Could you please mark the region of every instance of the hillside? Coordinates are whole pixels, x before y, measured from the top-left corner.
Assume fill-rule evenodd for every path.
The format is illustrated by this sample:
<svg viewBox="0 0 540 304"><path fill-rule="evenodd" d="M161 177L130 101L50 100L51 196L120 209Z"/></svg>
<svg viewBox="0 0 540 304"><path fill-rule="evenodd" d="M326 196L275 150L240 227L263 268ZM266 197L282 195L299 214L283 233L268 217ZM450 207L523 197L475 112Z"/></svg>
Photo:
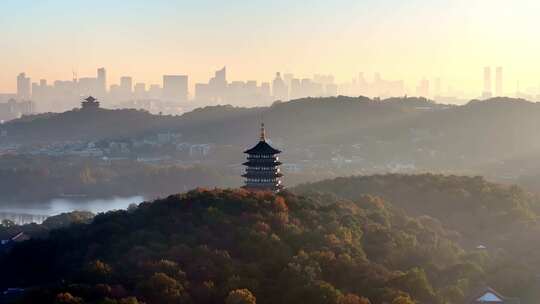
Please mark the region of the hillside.
<svg viewBox="0 0 540 304"><path fill-rule="evenodd" d="M63 113L32 116L9 122L1 126L0 130L7 131L6 136L0 138L0 143L43 143L73 141L98 141L104 139L132 139L169 131L181 134L181 142L207 143L245 147L251 144L261 119L266 122L272 142L283 148L291 162L301 162L306 159L328 161L333 157L353 159L357 170L364 168L370 173L388 170L388 164L407 164L418 170L488 175L492 178L509 178L515 182L519 176L531 173L521 160L540 154L540 139L536 132L540 127L540 104L519 99L499 98L483 101L473 101L461 106L440 105L421 98L395 98L379 101L361 97L356 98L342 96L326 98L310 98L276 103L269 107L243 108L228 106L217 106L201 108L180 116L158 116L135 110L101 110L88 113L76 110Z"/></svg>
<svg viewBox="0 0 540 304"><path fill-rule="evenodd" d="M298 186L292 190L300 194L317 193L331 193L344 199L355 199L367 194L376 195L381 197L393 205L414 216L427 216L437 219L448 229L459 232L454 239L471 248L482 245L494 248L501 246L509 248L516 235L525 231L539 231L540 198L527 192L516 186L506 186L488 182L481 177L449 176L428 174L410 175L389 174L383 175L346 177Z"/></svg>
<svg viewBox="0 0 540 304"><path fill-rule="evenodd" d="M136 110L110 110L86 111L74 110L58 114L38 115L11 121L1 127L8 132L7 142L36 142L78 140L98 140L104 138L133 137L142 135L148 132L173 131L182 133L186 140L197 142L232 143L241 143L252 136L253 130L259 123L262 117L270 125L276 138L284 138L288 141L293 142L300 138L305 143L325 137L339 136L339 131L345 125L363 128L374 128L421 113L420 106L443 107L421 99L392 99L382 102L377 102L364 97L355 98L345 97L335 98L308 98L282 103L277 103L267 108L241 108L229 106L217 106L200 108L180 116L159 116ZM311 130L327 130L314 138L304 138L306 134L312 134Z"/></svg>
<svg viewBox="0 0 540 304"><path fill-rule="evenodd" d="M1 141L12 143L41 143L71 141L96 141L105 138L118 138L138 136L150 130L157 129L167 129L169 123L175 119L171 116L161 116L153 115L147 112L135 110L115 110L99 109L95 111L82 111L77 109L62 113L54 114L45 114L30 116L26 116L19 119L10 121L1 126L0 129L7 132L7 137Z"/></svg>
<svg viewBox="0 0 540 304"><path fill-rule="evenodd" d="M424 220L414 219L396 211L382 200L371 196L361 197L354 201L329 199L323 196L306 197L285 193L278 196L268 193L254 193L238 190L198 190L141 205L136 210L99 214L91 224L73 226L53 232L48 239L28 241L19 245L7 256L0 259L0 286L34 286L28 294L27 303L51 303L56 301L84 299L85 303L97 303L106 298L109 303L136 303L134 298L149 303L222 303L226 297L250 298L251 293L259 303L412 303L411 299L420 303L458 303L470 289L486 279L496 282L499 274L490 273L490 260L485 254L467 253L446 237L444 229ZM511 294L521 291L509 286L496 286Z"/></svg>

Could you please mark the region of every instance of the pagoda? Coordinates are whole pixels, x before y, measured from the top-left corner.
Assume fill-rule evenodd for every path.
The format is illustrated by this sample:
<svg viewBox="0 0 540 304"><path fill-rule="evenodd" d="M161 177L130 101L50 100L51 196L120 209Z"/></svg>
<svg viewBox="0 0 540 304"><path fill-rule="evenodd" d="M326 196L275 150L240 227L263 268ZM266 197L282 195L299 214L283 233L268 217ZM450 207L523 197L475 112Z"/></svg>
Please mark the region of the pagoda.
<svg viewBox="0 0 540 304"><path fill-rule="evenodd" d="M81 106L83 110L91 110L98 109L100 104L97 100L97 99L92 96L88 96L81 104Z"/></svg>
<svg viewBox="0 0 540 304"><path fill-rule="evenodd" d="M264 124L261 125L260 141L251 149L244 151L245 154L248 154L247 161L242 165L246 166L245 174L241 175L245 178L245 184L244 188L251 190L255 190L279 192L283 187L280 178L283 176L280 172L279 166L281 163L276 155L282 152L276 149L275 149L266 142L266 137Z"/></svg>

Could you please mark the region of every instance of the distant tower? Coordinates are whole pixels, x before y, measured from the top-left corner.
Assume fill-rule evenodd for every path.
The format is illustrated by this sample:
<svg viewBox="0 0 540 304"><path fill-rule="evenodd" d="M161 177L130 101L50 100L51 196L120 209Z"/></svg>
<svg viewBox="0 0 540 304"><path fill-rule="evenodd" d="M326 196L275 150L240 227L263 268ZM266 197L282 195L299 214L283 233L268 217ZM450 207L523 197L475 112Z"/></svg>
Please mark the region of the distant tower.
<svg viewBox="0 0 540 304"><path fill-rule="evenodd" d="M483 98L490 98L492 97L492 93L491 68L489 67L485 67L484 70L484 89L482 95Z"/></svg>
<svg viewBox="0 0 540 304"><path fill-rule="evenodd" d="M284 101L288 100L288 88L284 81L283 80L280 73L279 72L275 74L277 75L273 81L272 88L272 93L275 100L279 100Z"/></svg>
<svg viewBox="0 0 540 304"><path fill-rule="evenodd" d="M98 69L97 70L97 80L100 93L99 91L99 93L103 95L106 93L107 87L106 72L105 68L100 68Z"/></svg>
<svg viewBox="0 0 540 304"><path fill-rule="evenodd" d="M188 75L163 75L163 83L162 96L165 100L169 101L186 102L188 99Z"/></svg>
<svg viewBox="0 0 540 304"><path fill-rule="evenodd" d="M254 190L272 191L277 192L283 188L280 178L282 177L279 167L281 164L277 155L282 152L273 148L266 141L266 137L264 124L261 124L260 142L252 148L243 153L248 154L247 161L243 165L247 167L244 175L241 175L246 179L244 188Z"/></svg>
<svg viewBox="0 0 540 304"><path fill-rule="evenodd" d="M31 95L31 80L28 76L27 78L25 73L20 73L17 77L17 97L22 100L26 100L30 99Z"/></svg>
<svg viewBox="0 0 540 304"><path fill-rule="evenodd" d="M503 68L501 67L497 67L496 70L495 88L495 92L496 96L503 96Z"/></svg>

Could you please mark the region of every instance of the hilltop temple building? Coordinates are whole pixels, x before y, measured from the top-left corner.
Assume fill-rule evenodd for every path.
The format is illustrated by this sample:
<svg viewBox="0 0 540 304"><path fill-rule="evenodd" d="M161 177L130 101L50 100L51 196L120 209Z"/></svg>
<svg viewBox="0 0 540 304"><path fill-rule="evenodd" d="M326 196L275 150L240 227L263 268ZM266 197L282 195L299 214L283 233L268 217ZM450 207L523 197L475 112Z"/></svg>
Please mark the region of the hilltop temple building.
<svg viewBox="0 0 540 304"><path fill-rule="evenodd" d="M81 104L82 110L92 110L97 109L99 108L100 104L97 100L97 99L92 96L88 96Z"/></svg>
<svg viewBox="0 0 540 304"><path fill-rule="evenodd" d="M280 172L279 166L282 164L276 155L282 152L273 148L266 141L266 137L264 124L261 124L260 142L252 148L243 153L248 154L247 161L242 165L246 166L245 174L241 176L245 177L245 184L244 188L251 190L255 190L279 192L283 187L280 178L283 176Z"/></svg>

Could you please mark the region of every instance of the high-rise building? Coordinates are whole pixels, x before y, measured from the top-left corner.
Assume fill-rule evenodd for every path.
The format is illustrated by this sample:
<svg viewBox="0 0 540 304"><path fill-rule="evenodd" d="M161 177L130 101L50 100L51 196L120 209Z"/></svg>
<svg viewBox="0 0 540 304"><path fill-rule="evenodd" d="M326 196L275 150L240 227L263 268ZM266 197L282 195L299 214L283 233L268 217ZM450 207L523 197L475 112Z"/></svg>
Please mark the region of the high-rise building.
<svg viewBox="0 0 540 304"><path fill-rule="evenodd" d="M146 87L145 83L136 83L134 87L134 97L137 99L141 99L146 98Z"/></svg>
<svg viewBox="0 0 540 304"><path fill-rule="evenodd" d="M489 67L485 67L484 70L484 89L482 95L483 98L488 98L492 97L492 85L491 68Z"/></svg>
<svg viewBox="0 0 540 304"><path fill-rule="evenodd" d="M97 80L99 92L97 92L98 94L105 95L107 87L106 72L105 68L101 68L97 69Z"/></svg>
<svg viewBox="0 0 540 304"><path fill-rule="evenodd" d="M17 97L22 100L26 100L30 99L31 95L31 80L28 76L27 78L25 72L21 73L17 76Z"/></svg>
<svg viewBox="0 0 540 304"><path fill-rule="evenodd" d="M206 95L206 98L215 102L224 102L226 98L228 85L227 76L227 70L225 66L222 69L215 72L215 76L209 80L206 92L202 95Z"/></svg>
<svg viewBox="0 0 540 304"><path fill-rule="evenodd" d="M188 75L163 75L163 98L166 100L183 102L187 101L188 97Z"/></svg>
<svg viewBox="0 0 540 304"><path fill-rule="evenodd" d="M283 79L285 83L288 87L289 89L291 86L292 79L294 79L294 74L290 73L287 73L283 75Z"/></svg>
<svg viewBox="0 0 540 304"><path fill-rule="evenodd" d="M128 93L132 93L133 83L132 77L126 76L120 78L120 88Z"/></svg>
<svg viewBox="0 0 540 304"><path fill-rule="evenodd" d="M97 78L89 77L82 77L80 78L79 78L77 83L79 94L80 95L88 96L89 95L95 94L99 91L99 87L98 83Z"/></svg>
<svg viewBox="0 0 540 304"><path fill-rule="evenodd" d="M148 97L152 99L159 99L162 95L162 88L157 84L151 84L148 90Z"/></svg>
<svg viewBox="0 0 540 304"><path fill-rule="evenodd" d="M290 98L291 100L298 99L302 97L303 97L302 87L301 84L301 80L297 78L293 78L291 81L290 92Z"/></svg>
<svg viewBox="0 0 540 304"><path fill-rule="evenodd" d="M126 76L120 78L119 94L118 98L122 100L127 100L132 98L133 90L133 81L132 77Z"/></svg>
<svg viewBox="0 0 540 304"><path fill-rule="evenodd" d="M223 67L222 69L215 72L215 76L212 81L216 83L217 84L227 85L226 72L226 67Z"/></svg>
<svg viewBox="0 0 540 304"><path fill-rule="evenodd" d="M503 96L503 69L502 67L498 67L496 68L495 83L495 92L496 96Z"/></svg>
<svg viewBox="0 0 540 304"><path fill-rule="evenodd" d="M273 80L272 89L273 96L275 100L279 100L284 101L288 100L288 89L279 72L277 72L276 75L275 79Z"/></svg>

